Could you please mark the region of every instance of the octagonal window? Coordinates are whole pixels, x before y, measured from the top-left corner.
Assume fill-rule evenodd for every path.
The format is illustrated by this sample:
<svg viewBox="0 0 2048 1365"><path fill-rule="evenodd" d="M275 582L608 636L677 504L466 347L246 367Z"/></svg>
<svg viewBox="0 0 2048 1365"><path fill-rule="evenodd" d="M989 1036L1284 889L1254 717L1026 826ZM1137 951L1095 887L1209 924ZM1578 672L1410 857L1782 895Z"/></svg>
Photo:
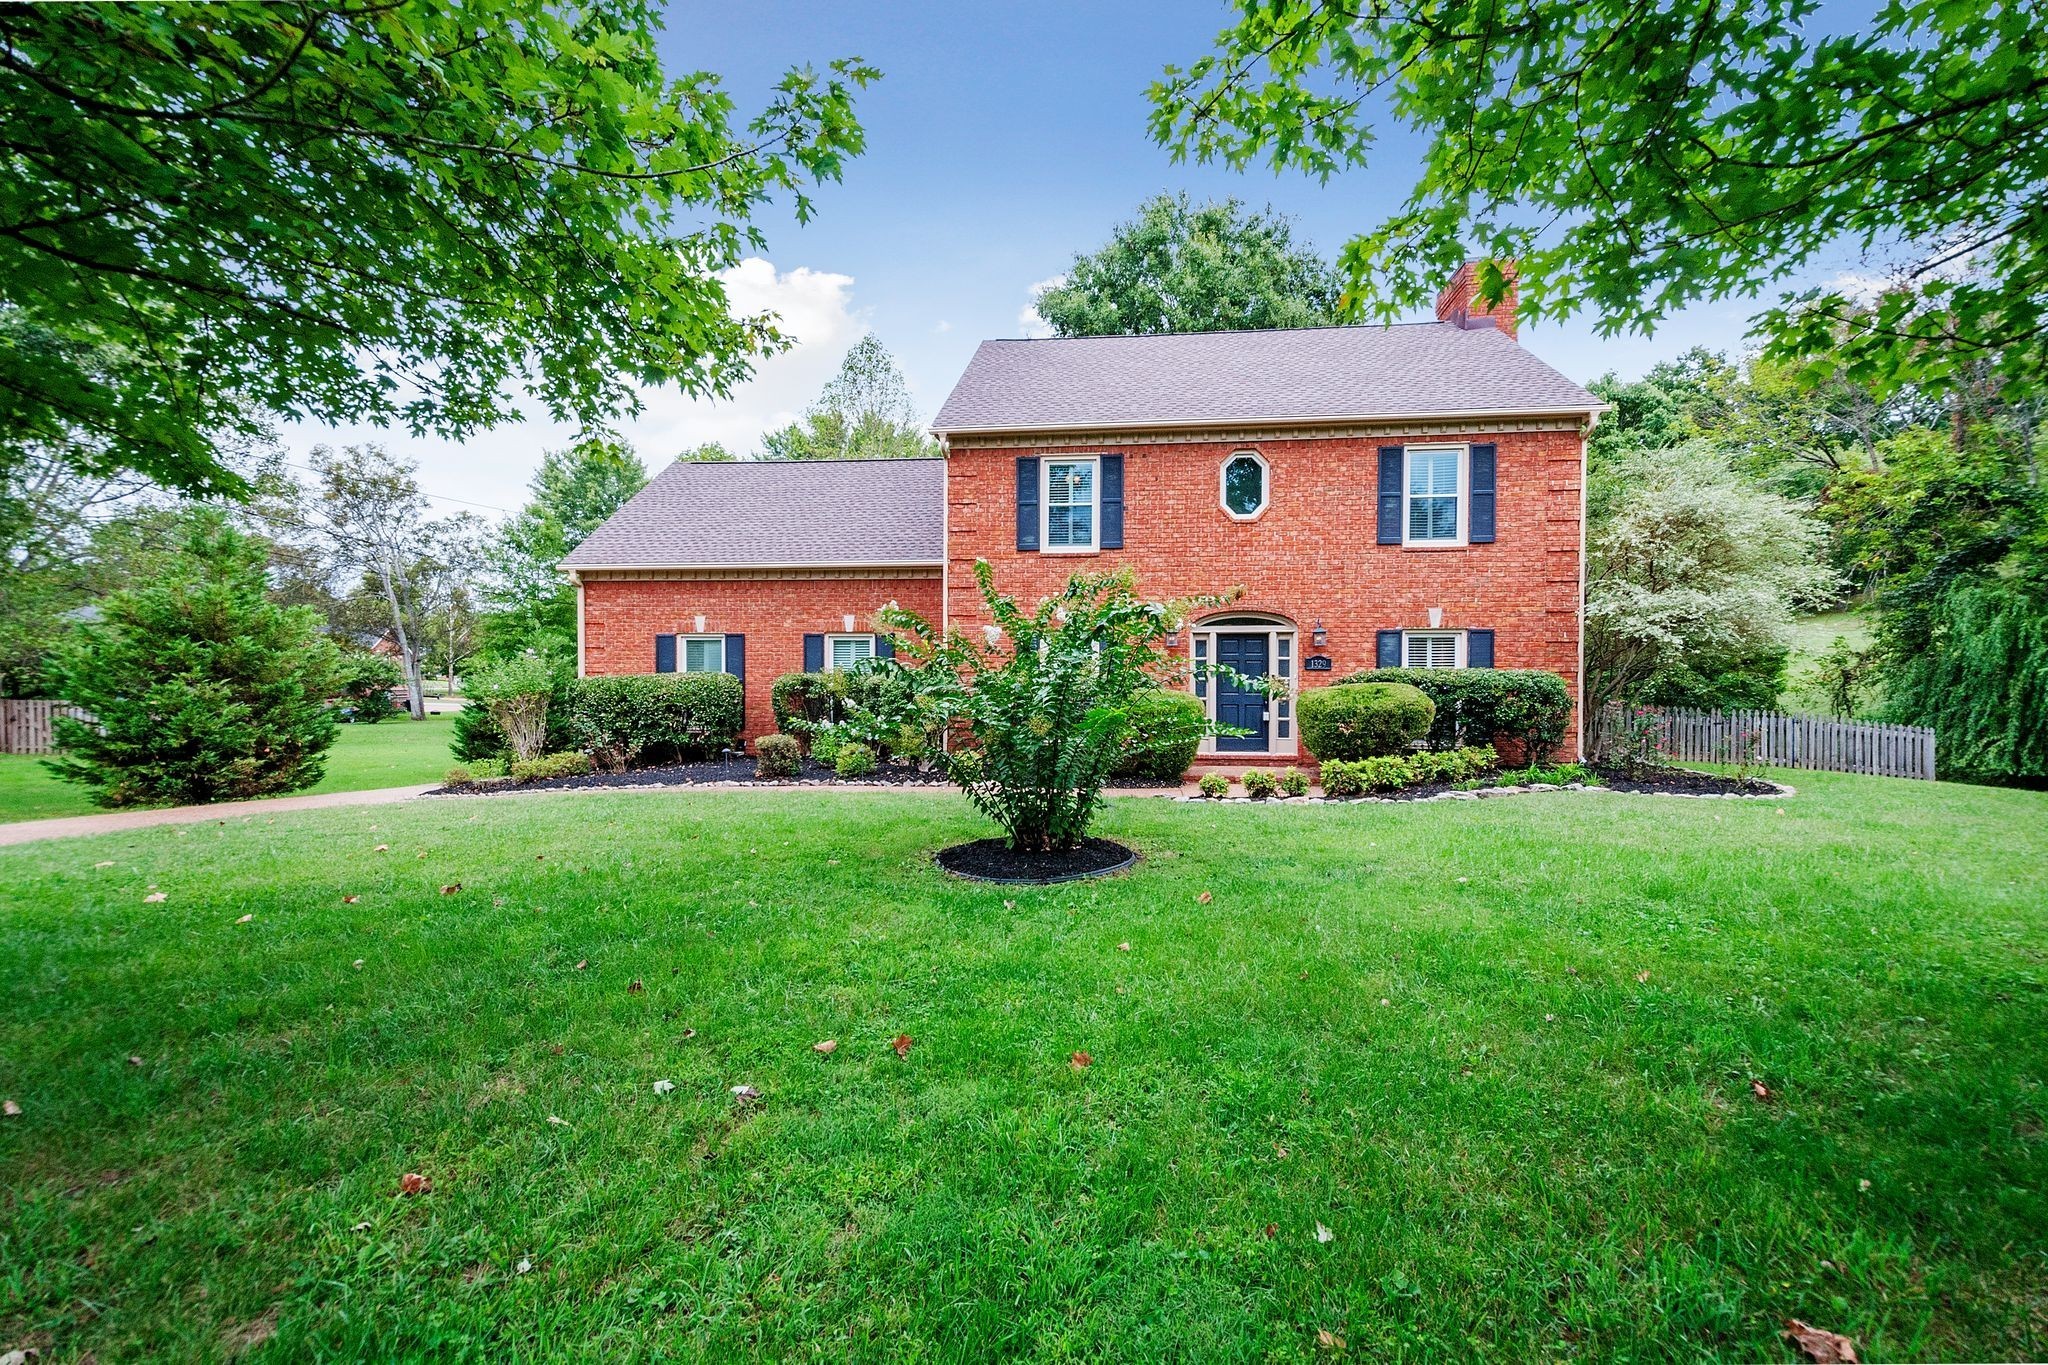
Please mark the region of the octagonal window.
<svg viewBox="0 0 2048 1365"><path fill-rule="evenodd" d="M1250 519L1256 517L1265 509L1269 498L1269 469L1263 458L1254 452L1246 451L1234 454L1225 461L1221 473L1222 501L1225 510L1236 519Z"/></svg>

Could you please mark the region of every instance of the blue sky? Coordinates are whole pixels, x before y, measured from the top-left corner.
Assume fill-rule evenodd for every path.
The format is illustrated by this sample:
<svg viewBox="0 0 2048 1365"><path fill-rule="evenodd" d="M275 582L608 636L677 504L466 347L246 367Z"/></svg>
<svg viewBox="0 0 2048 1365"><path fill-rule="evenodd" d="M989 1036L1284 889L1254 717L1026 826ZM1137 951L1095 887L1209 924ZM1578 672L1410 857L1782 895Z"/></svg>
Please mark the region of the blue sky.
<svg viewBox="0 0 2048 1365"><path fill-rule="evenodd" d="M734 282L741 304L783 311L802 344L725 403L701 403L650 393L647 416L626 428L652 466L699 440L720 439L740 450L802 409L862 330L872 329L901 361L924 416L934 412L981 338L1020 335L1032 285L1062 271L1076 252L1097 246L1141 199L1164 189L1271 205L1295 218L1301 232L1327 255L1399 204L1411 184L1417 145L1386 123L1373 167L1332 180L1176 163L1147 136L1145 91L1165 64L1199 57L1232 13L1224 3L1149 0L1112 4L873 3L869 0L759 0L740 6L685 0L670 7L662 48L669 68L718 71L742 108L755 109L786 66L858 54L885 72L858 104L870 147L840 182L817 191L817 219L801 227L779 206L761 217L769 249ZM487 507L516 507L541 452L572 433L532 421L455 445L385 431L292 429L286 441L300 451L320 440L377 439L420 460L426 489ZM1610 370L1629 377L1694 345L1738 350L1752 306L1739 301L1691 310L1647 338L1600 339L1589 317L1523 330L1523 344L1582 383Z"/></svg>

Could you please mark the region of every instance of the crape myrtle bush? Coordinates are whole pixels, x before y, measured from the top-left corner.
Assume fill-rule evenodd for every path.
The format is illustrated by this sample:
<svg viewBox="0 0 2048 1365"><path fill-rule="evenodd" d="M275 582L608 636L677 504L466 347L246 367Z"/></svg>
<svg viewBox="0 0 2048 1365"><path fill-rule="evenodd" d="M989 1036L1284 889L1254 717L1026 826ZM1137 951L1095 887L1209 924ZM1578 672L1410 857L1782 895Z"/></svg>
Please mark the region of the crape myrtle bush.
<svg viewBox="0 0 2048 1365"><path fill-rule="evenodd" d="M550 693L545 748L547 752L582 751L601 765L616 770L636 763L705 756L734 743L743 726L743 688L740 680L724 673L601 676L558 679ZM511 747L504 733L484 708L472 704L457 715L451 747L456 757L466 762L509 757Z"/></svg>
<svg viewBox="0 0 2048 1365"><path fill-rule="evenodd" d="M1339 686L1366 683L1402 683L1420 690L1436 707L1426 738L1428 748L1442 750L1469 744L1511 739L1523 746L1528 763L1544 761L1561 745L1574 708L1571 692L1563 677L1545 670L1471 669L1374 669L1339 679Z"/></svg>
<svg viewBox="0 0 2048 1365"><path fill-rule="evenodd" d="M1404 683L1376 680L1303 690L1297 702L1301 742L1320 760L1353 760L1397 753L1410 747L1430 729L1435 708L1423 691Z"/></svg>
<svg viewBox="0 0 2048 1365"><path fill-rule="evenodd" d="M1124 735L1136 695L1172 683L1185 666L1167 645L1191 610L1227 599L1205 598L1173 603L1147 602L1138 597L1131 571L1073 575L1061 589L1028 612L995 588L991 565L977 560L974 574L990 623L972 637L957 630L943 635L922 617L893 605L882 610L882 622L900 633L895 667L907 670L937 726L957 725L966 732L962 741L931 756L979 810L1005 829L1016 852L1044 852L1074 847L1085 836L1113 764L1122 756Z"/></svg>

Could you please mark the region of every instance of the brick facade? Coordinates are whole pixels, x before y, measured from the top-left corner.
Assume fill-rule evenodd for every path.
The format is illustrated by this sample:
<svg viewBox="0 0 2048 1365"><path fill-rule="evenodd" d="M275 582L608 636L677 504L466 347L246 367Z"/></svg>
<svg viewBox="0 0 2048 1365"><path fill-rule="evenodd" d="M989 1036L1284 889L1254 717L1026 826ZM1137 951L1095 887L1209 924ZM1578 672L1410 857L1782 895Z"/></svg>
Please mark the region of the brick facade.
<svg viewBox="0 0 2048 1365"><path fill-rule="evenodd" d="M1302 686L1317 685L1374 665L1377 630L1430 628L1433 607L1444 629L1493 629L1496 667L1553 670L1579 691L1583 438L1574 430L1402 434L1174 442L1133 440L1077 446L973 445L963 436L950 451L948 474L949 625L971 631L986 619L971 574L977 557L991 561L999 588L1028 602L1053 592L1072 572L1129 565L1147 594L1164 598L1245 589L1232 611L1271 613L1295 623L1301 654L1327 653L1330 671L1300 673ZM1497 447L1496 541L1445 550L1377 545L1377 450L1381 445L1488 441ZM1016 458L1064 453L1124 455L1124 548L1094 554L1049 554L1015 549ZM1219 504L1221 461L1242 449L1259 452L1270 468L1269 503L1256 521L1235 521ZM1310 631L1318 620L1329 634L1326 648L1312 650ZM1576 724L1563 752L1577 750Z"/></svg>
<svg viewBox="0 0 2048 1365"><path fill-rule="evenodd" d="M874 631L874 613L890 600L936 621L942 606L937 568L927 571L848 573L790 571L769 576L656 574L626 575L586 574L582 585L582 668L585 675L652 673L657 634L697 634L696 616L704 616L703 634L743 634L746 638L745 737L749 742L776 729L769 692L776 677L803 670L803 635L844 633L844 616L854 615L856 632Z"/></svg>

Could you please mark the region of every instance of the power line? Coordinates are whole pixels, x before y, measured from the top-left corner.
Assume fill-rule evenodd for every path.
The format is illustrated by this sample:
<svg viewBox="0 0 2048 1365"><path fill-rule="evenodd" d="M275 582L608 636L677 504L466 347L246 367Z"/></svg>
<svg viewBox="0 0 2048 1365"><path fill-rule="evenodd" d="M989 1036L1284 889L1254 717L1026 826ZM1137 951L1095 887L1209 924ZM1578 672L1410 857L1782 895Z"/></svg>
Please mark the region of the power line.
<svg viewBox="0 0 2048 1365"><path fill-rule="evenodd" d="M436 493L422 489L421 495L431 500L441 501L498 512L508 515L516 515L514 509L474 501ZM290 460L284 460L286 466L308 473L318 474L322 472L313 467Z"/></svg>

